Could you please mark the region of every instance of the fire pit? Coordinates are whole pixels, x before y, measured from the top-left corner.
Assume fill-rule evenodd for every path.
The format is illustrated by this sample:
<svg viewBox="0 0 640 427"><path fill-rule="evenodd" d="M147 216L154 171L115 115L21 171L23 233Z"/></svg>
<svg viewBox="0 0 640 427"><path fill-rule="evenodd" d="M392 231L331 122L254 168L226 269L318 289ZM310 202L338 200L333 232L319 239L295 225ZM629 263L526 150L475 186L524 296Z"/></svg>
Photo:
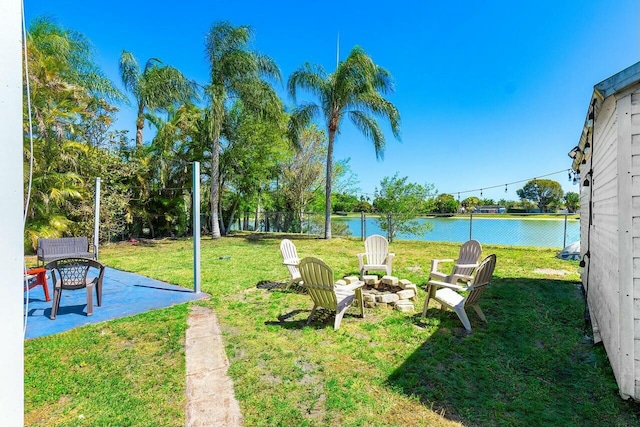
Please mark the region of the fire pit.
<svg viewBox="0 0 640 427"><path fill-rule="evenodd" d="M363 275L362 280L365 284L362 288L362 292L365 306L369 308L377 307L392 308L404 312L415 312L414 304L416 300L417 292L417 286L410 281L405 279L399 279L394 276L384 276L381 278L375 275ZM353 283L361 280L357 276L348 276L344 278L346 283Z"/></svg>

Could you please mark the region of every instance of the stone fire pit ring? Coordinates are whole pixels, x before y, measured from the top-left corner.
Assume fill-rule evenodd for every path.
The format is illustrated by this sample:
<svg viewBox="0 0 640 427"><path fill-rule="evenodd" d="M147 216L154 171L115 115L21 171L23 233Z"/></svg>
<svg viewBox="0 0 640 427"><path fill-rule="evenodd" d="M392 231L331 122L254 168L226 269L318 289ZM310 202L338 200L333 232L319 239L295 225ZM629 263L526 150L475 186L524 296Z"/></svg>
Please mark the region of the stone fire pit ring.
<svg viewBox="0 0 640 427"><path fill-rule="evenodd" d="M398 279L397 277L386 275L380 278L376 275L364 275L361 279L356 276L348 276L343 279L346 284L362 281L366 284L361 288L365 306L369 308L379 307L386 308L395 309L402 312L414 312L417 295L417 286L407 279Z"/></svg>

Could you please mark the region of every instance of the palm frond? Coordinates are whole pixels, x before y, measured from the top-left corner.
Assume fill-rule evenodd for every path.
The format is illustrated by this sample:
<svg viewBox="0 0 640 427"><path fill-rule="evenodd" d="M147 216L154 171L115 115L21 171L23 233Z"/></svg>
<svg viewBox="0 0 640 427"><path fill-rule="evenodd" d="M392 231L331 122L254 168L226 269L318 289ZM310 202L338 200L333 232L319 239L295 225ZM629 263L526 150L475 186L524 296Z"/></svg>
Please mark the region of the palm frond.
<svg viewBox="0 0 640 427"><path fill-rule="evenodd" d="M296 100L296 92L298 88L306 90L322 98L327 98L331 86L328 82L327 76L325 70L319 65L307 63L292 73L288 80L288 84L287 85L289 94L295 102Z"/></svg>
<svg viewBox="0 0 640 427"><path fill-rule="evenodd" d="M385 139L384 134L381 130L376 120L371 116L360 111L349 111L349 116L354 125L362 132L365 137L373 142L377 159L383 159L384 157Z"/></svg>
<svg viewBox="0 0 640 427"><path fill-rule="evenodd" d="M300 106L293 111L289 119L287 135L289 139L294 147L298 150L300 147L300 136L304 130L309 126L312 120L320 111L320 109L318 105L311 103L307 103Z"/></svg>

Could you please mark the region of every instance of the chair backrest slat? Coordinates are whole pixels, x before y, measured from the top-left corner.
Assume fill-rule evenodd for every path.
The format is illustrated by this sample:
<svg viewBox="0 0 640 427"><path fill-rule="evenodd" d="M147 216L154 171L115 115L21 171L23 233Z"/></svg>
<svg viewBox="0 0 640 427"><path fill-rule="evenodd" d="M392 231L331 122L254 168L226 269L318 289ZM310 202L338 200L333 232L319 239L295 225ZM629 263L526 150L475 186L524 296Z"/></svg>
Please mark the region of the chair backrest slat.
<svg viewBox="0 0 640 427"><path fill-rule="evenodd" d="M473 264L477 263L481 255L482 249L480 242L476 240L469 240L462 245L460 249L458 258L452 272L452 275L471 275L475 269L472 267L459 267L458 264Z"/></svg>
<svg viewBox="0 0 640 427"><path fill-rule="evenodd" d="M389 245L387 240L384 236L380 235L371 235L364 242L367 261L368 264L373 264L377 265L384 264L388 254L388 247Z"/></svg>
<svg viewBox="0 0 640 427"><path fill-rule="evenodd" d="M471 305L476 303L490 282L496 265L496 254L491 254L483 260L477 269L473 281L473 290L469 292L469 293L465 300L465 305Z"/></svg>
<svg viewBox="0 0 640 427"><path fill-rule="evenodd" d="M332 269L323 261L314 257L306 257L300 261L299 268L304 285L307 289L309 294L314 302L321 307L332 310L336 310L337 306L337 299L334 290L334 274Z"/></svg>
<svg viewBox="0 0 640 427"><path fill-rule="evenodd" d="M298 259L297 249L291 240L287 239L283 239L280 245L280 250L284 260ZM292 277L296 277L300 276L299 268L294 265L287 264L286 266L290 273Z"/></svg>

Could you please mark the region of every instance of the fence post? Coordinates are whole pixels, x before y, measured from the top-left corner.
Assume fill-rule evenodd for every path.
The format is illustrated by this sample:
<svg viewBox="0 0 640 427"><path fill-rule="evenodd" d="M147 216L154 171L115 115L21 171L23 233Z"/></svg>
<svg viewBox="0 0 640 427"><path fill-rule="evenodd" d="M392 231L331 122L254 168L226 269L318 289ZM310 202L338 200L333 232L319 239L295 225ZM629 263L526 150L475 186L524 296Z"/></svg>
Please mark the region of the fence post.
<svg viewBox="0 0 640 427"><path fill-rule="evenodd" d="M193 205L192 209L193 233L193 261L194 293L201 293L201 259L200 246L201 240L200 217L200 162L194 161L192 168L192 201Z"/></svg>
<svg viewBox="0 0 640 427"><path fill-rule="evenodd" d="M470 215L469 233L469 240L473 239L472 238L472 225L473 217L473 213L471 210Z"/></svg>
<svg viewBox="0 0 640 427"><path fill-rule="evenodd" d="M366 231L365 226L366 228L365 221L366 221L365 217L365 213L363 210L361 213L361 240L365 241L365 235Z"/></svg>
<svg viewBox="0 0 640 427"><path fill-rule="evenodd" d="M568 213L565 213L564 224L564 231L563 240L563 244L562 248L564 249L566 247L567 231Z"/></svg>
<svg viewBox="0 0 640 427"><path fill-rule="evenodd" d="M95 184L95 197L94 204L95 204L94 211L94 228L93 243L94 247L95 259L98 260L99 252L99 246L100 212L101 190L101 178L97 176Z"/></svg>
<svg viewBox="0 0 640 427"><path fill-rule="evenodd" d="M393 232L391 226L392 228L392 224L391 213L388 213L387 216L387 238L390 243L392 240Z"/></svg>

